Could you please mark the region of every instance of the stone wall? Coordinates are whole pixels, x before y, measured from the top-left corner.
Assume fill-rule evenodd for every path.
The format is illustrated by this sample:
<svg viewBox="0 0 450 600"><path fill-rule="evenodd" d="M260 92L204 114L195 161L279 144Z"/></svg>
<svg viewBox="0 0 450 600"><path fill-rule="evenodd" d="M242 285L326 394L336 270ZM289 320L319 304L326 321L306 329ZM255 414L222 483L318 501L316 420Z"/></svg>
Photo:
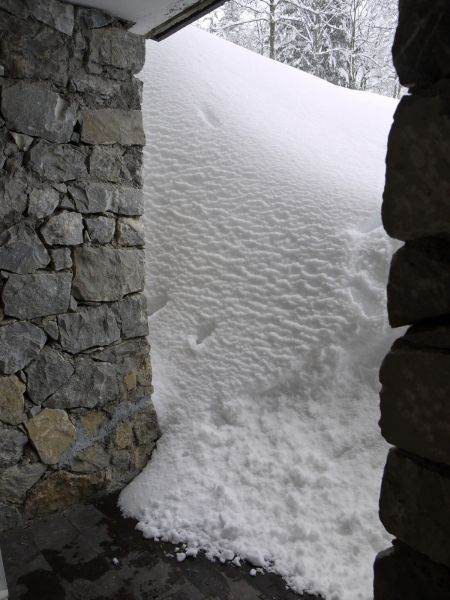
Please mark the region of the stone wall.
<svg viewBox="0 0 450 600"><path fill-rule="evenodd" d="M388 285L388 314L392 326L412 325L405 335L394 343L381 368L381 431L386 440L396 447L390 451L383 478L380 502L380 517L387 530L399 540L392 549L380 554L375 564L375 600L450 600L450 2L446 0L400 0L400 20L393 51L395 64L402 83L410 88L411 95L402 99L397 110L389 140L386 183L382 213L387 233L406 244L393 256Z"/></svg>
<svg viewBox="0 0 450 600"><path fill-rule="evenodd" d="M144 467L155 445L159 430L151 399L151 376L145 299L141 292L144 286L144 238L139 217L143 211L141 167L144 138L140 108L142 84L134 75L144 66L145 40L127 31L127 25L99 11L77 7L54 0L0 0L0 471L0 529L14 526L22 519L35 517L122 487Z"/></svg>

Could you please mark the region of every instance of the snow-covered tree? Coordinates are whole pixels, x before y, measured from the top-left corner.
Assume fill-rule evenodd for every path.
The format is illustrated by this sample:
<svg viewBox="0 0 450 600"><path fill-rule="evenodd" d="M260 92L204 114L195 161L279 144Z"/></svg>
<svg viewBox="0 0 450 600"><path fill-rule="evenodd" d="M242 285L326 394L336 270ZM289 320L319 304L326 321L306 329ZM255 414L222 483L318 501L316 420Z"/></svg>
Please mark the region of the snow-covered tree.
<svg viewBox="0 0 450 600"><path fill-rule="evenodd" d="M371 90L391 96L399 96L400 88L392 65L391 48L397 17L397 0L232 0L204 20L202 27L238 44L313 74L336 84L354 89Z"/></svg>

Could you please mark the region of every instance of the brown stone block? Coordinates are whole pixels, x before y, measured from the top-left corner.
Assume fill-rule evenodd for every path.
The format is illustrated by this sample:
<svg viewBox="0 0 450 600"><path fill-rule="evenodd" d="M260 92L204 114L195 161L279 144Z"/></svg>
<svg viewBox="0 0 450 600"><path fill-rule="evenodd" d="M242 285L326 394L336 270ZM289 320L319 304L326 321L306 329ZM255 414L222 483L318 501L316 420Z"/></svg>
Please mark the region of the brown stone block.
<svg viewBox="0 0 450 600"><path fill-rule="evenodd" d="M392 449L389 454L383 477L380 500L380 518L387 531L415 550L426 555L435 562L450 566L450 468L413 457L397 449Z"/></svg>
<svg viewBox="0 0 450 600"><path fill-rule="evenodd" d="M396 112L393 126L389 138L387 158L386 182L382 212L384 227L390 236L404 241L450 232L450 118L450 86L448 82L434 90L432 96L416 96L403 98Z"/></svg>
<svg viewBox="0 0 450 600"><path fill-rule="evenodd" d="M440 352L432 348L415 348L398 342L384 360L380 371L381 391L381 415L380 424L383 437L390 443L422 457L439 462L450 464L450 353Z"/></svg>
<svg viewBox="0 0 450 600"><path fill-rule="evenodd" d="M450 245L446 240L435 238L427 238L420 240L409 242L394 254L391 264L387 289L387 306L390 325L394 327L411 324L424 319L439 317L450 313Z"/></svg>
<svg viewBox="0 0 450 600"><path fill-rule="evenodd" d="M394 546L378 554L374 566L374 600L450 600L450 570L446 567L433 562L424 555L414 551L400 542L394 541Z"/></svg>
<svg viewBox="0 0 450 600"><path fill-rule="evenodd" d="M450 3L446 0L400 0L399 7L399 24L395 39L393 50L394 63L400 78L401 83L406 86L421 85L446 77L450 77Z"/></svg>
<svg viewBox="0 0 450 600"><path fill-rule="evenodd" d="M25 513L28 518L35 518L47 515L55 512L64 510L74 504L91 500L100 492L106 488L106 473L74 474L64 471L56 471L33 487L27 499L25 507Z"/></svg>

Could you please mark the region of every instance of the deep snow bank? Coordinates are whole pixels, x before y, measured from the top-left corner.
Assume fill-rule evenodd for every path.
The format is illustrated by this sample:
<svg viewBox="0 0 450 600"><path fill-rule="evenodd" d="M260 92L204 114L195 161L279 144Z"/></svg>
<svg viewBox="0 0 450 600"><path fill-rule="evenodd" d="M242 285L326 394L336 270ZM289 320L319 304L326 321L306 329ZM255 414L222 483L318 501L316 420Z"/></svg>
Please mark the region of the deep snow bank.
<svg viewBox="0 0 450 600"><path fill-rule="evenodd" d="M281 573L294 588L323 592L331 599L371 599L372 563L376 552L389 543L377 518L379 485L387 448L378 435L377 369L392 337L385 320L385 285L392 246L381 229L379 217L387 136L396 102L377 96L344 90L191 28L160 44L148 43L148 61L142 74L146 85L144 107L147 137L145 182L150 324L155 376L155 400L164 434L149 466L122 494L120 503L125 512L138 518L144 534L207 549L210 555L230 558L235 554Z"/></svg>

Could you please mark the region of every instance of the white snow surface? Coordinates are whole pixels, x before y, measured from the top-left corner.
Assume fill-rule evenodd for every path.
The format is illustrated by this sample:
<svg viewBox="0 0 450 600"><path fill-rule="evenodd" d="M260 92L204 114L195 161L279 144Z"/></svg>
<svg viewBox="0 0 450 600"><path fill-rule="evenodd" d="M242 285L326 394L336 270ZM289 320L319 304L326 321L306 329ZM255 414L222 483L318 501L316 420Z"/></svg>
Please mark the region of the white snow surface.
<svg viewBox="0 0 450 600"><path fill-rule="evenodd" d="M148 43L144 80L146 230L149 308L156 405L163 433L150 463L119 497L123 513L136 517L145 536L187 544L187 557L204 548L209 556L239 562L239 557L282 575L294 590L322 593L329 600L369 600L372 596L372 565L376 553L390 544L377 516L380 480L387 449L378 431L378 366L395 336L386 323L385 292L389 260L395 246L381 229L380 212L387 138L396 102L383 97L339 88L289 67L257 55L192 27L160 44Z"/></svg>

